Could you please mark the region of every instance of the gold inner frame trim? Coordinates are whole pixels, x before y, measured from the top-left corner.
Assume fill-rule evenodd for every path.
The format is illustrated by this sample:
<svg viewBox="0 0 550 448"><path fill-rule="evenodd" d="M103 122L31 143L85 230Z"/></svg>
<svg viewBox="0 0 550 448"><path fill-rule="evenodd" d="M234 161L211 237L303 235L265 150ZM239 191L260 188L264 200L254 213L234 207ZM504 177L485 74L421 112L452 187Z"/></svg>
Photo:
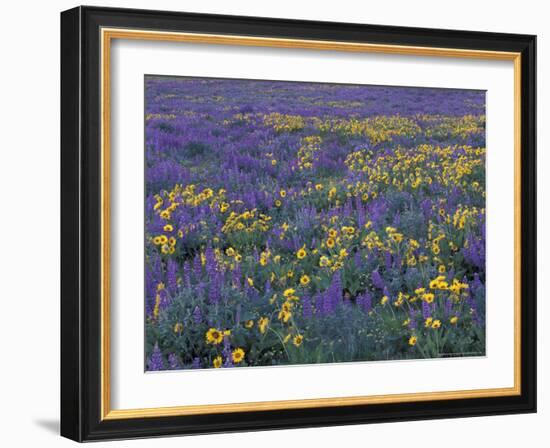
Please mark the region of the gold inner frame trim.
<svg viewBox="0 0 550 448"><path fill-rule="evenodd" d="M101 43L101 215L101 336L100 340L101 372L101 403L100 408L102 420L193 415L220 413L260 411L391 403L420 402L424 401L511 396L521 394L521 199L521 53L462 49L328 41L188 33L149 31L130 29L102 28L100 37ZM111 409L110 328L110 135L111 118L110 113L110 52L112 39L119 39L265 47L405 55L431 57L448 57L513 61L514 65L514 284L514 387L501 388L360 396L219 404L127 409Z"/></svg>

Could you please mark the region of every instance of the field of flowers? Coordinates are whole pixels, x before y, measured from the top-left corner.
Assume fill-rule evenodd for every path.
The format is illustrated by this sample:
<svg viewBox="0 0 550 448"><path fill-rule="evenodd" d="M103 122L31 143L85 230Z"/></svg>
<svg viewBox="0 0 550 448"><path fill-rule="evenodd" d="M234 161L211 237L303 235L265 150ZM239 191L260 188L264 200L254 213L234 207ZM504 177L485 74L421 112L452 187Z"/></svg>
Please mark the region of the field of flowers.
<svg viewBox="0 0 550 448"><path fill-rule="evenodd" d="M213 368L410 359L485 355L485 95L482 91L147 76L145 80L145 136L146 140L145 243L146 370Z"/></svg>

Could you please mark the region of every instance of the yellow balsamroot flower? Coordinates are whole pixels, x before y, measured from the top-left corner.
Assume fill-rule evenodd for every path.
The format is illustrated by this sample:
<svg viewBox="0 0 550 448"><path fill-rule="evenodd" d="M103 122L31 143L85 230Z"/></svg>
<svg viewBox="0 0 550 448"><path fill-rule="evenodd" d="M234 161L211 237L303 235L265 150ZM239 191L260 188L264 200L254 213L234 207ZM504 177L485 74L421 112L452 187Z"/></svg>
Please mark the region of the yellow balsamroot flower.
<svg viewBox="0 0 550 448"><path fill-rule="evenodd" d="M231 330L225 330L224 332L223 330L223 335L226 336L230 336L231 334Z"/></svg>
<svg viewBox="0 0 550 448"><path fill-rule="evenodd" d="M435 295L432 293L425 293L422 295L422 299L427 303L431 303L434 301Z"/></svg>
<svg viewBox="0 0 550 448"><path fill-rule="evenodd" d="M267 317L263 317L259 319L258 323L258 327L260 331L261 334L264 334L266 330L269 323L269 319Z"/></svg>
<svg viewBox="0 0 550 448"><path fill-rule="evenodd" d="M432 317L428 317L425 321L425 327L427 328L431 327L432 323L433 323L433 319Z"/></svg>
<svg viewBox="0 0 550 448"><path fill-rule="evenodd" d="M160 235L159 238L160 244L166 244L168 241L168 237L167 239L166 235Z"/></svg>
<svg viewBox="0 0 550 448"><path fill-rule="evenodd" d="M389 300L388 296L384 295L382 298L380 303L383 305L385 305L388 301Z"/></svg>
<svg viewBox="0 0 550 448"><path fill-rule="evenodd" d="M153 239L153 243L156 245L162 245L160 236L155 236Z"/></svg>
<svg viewBox="0 0 550 448"><path fill-rule="evenodd" d="M168 241L168 242L170 246L174 246L176 243L176 238L174 237L170 237Z"/></svg>
<svg viewBox="0 0 550 448"><path fill-rule="evenodd" d="M342 248L339 253L339 256L342 258L344 258L348 256L348 253L346 249L344 248Z"/></svg>
<svg viewBox="0 0 550 448"><path fill-rule="evenodd" d="M223 332L215 328L210 328L206 333L206 342L212 344L216 345L220 344L223 340Z"/></svg>
<svg viewBox="0 0 550 448"><path fill-rule="evenodd" d="M225 250L227 256L233 257L235 254L235 250L231 247L230 247L226 249L226 252Z"/></svg>
<svg viewBox="0 0 550 448"><path fill-rule="evenodd" d="M275 199L275 205L276 207L280 207L282 204L282 202L281 201L277 199L276 201Z"/></svg>
<svg viewBox="0 0 550 448"><path fill-rule="evenodd" d="M242 362L245 356L245 351L241 348L236 348L232 353L232 359L234 363L238 363Z"/></svg>
<svg viewBox="0 0 550 448"><path fill-rule="evenodd" d="M277 160L273 159L271 161L271 165L273 166L277 165Z"/></svg>
<svg viewBox="0 0 550 448"><path fill-rule="evenodd" d="M437 319L435 320L434 320L431 326L432 329L437 329L441 327L441 321Z"/></svg>
<svg viewBox="0 0 550 448"><path fill-rule="evenodd" d="M404 320L402 324L402 326L408 326L410 323L410 318L408 318Z"/></svg>
<svg viewBox="0 0 550 448"><path fill-rule="evenodd" d="M425 288L421 287L414 290L415 294L420 295L424 293L425 292Z"/></svg>
<svg viewBox="0 0 550 448"><path fill-rule="evenodd" d="M289 311L281 310L278 314L278 319L281 320L286 323L289 321L292 315L293 314Z"/></svg>
<svg viewBox="0 0 550 448"><path fill-rule="evenodd" d="M173 329L174 333L181 333L183 330L183 324L179 322L175 324Z"/></svg>
<svg viewBox="0 0 550 448"><path fill-rule="evenodd" d="M281 259L281 256L279 255L277 255L273 257L273 260L275 263L279 263Z"/></svg>
<svg viewBox="0 0 550 448"><path fill-rule="evenodd" d="M319 263L320 267L325 267L329 265L330 263L330 262L329 258L325 256L321 256L320 259Z"/></svg>
<svg viewBox="0 0 550 448"><path fill-rule="evenodd" d="M400 233L393 233L391 236L392 240L397 243L401 242L403 239L403 235Z"/></svg>
<svg viewBox="0 0 550 448"><path fill-rule="evenodd" d="M411 347L412 346L416 345L417 341L417 337L413 335L409 338L408 343Z"/></svg>
<svg viewBox="0 0 550 448"><path fill-rule="evenodd" d="M448 284L445 280L444 276L441 275L431 281L429 285L430 289L446 289L448 288Z"/></svg>
<svg viewBox="0 0 550 448"><path fill-rule="evenodd" d="M328 232L329 237L333 238L337 238L336 237L338 234L337 230L333 229L330 229Z"/></svg>
<svg viewBox="0 0 550 448"><path fill-rule="evenodd" d="M327 247L332 248L334 247L335 243L334 239L332 238L328 238L326 242Z"/></svg>
<svg viewBox="0 0 550 448"><path fill-rule="evenodd" d="M260 265L262 266L266 266L268 263L268 259L265 257L261 257L260 260Z"/></svg>
<svg viewBox="0 0 550 448"><path fill-rule="evenodd" d="M306 257L307 255L307 253L305 249L305 246L304 246L298 250L296 254L296 255L298 259L302 259Z"/></svg>
<svg viewBox="0 0 550 448"><path fill-rule="evenodd" d="M444 265L440 265L438 268L438 272L441 274L445 273L446 269Z"/></svg>
<svg viewBox="0 0 550 448"><path fill-rule="evenodd" d="M453 316L450 320L450 322L452 325L456 325L458 321L458 317L457 316Z"/></svg>
<svg viewBox="0 0 550 448"><path fill-rule="evenodd" d="M245 322L245 327L248 329L252 328L254 326L254 322L253 320L249 320Z"/></svg>
<svg viewBox="0 0 550 448"><path fill-rule="evenodd" d="M283 343L286 344L291 338L292 337L290 333L288 334L287 334L283 340Z"/></svg>
<svg viewBox="0 0 550 448"><path fill-rule="evenodd" d="M216 368L220 368L222 365L222 358L221 356L217 356L213 361L213 367Z"/></svg>
<svg viewBox="0 0 550 448"><path fill-rule="evenodd" d="M167 232L172 232L173 230L173 226L170 224L166 224L163 228L164 231Z"/></svg>
<svg viewBox="0 0 550 448"><path fill-rule="evenodd" d="M286 192L284 189L281 189L279 193L281 198L285 198L287 193Z"/></svg>
<svg viewBox="0 0 550 448"><path fill-rule="evenodd" d="M310 282L310 277L307 275L303 275L300 279L300 284L304 286L308 285Z"/></svg>
<svg viewBox="0 0 550 448"><path fill-rule="evenodd" d="M316 183L315 188L317 191L321 191L323 189L323 185L321 184L317 184Z"/></svg>
<svg viewBox="0 0 550 448"><path fill-rule="evenodd" d="M293 340L293 344L297 347L298 347L302 344L303 340L303 336L298 334L298 335L295 336Z"/></svg>
<svg viewBox="0 0 550 448"><path fill-rule="evenodd" d="M254 286L254 282L252 278L248 277L247 280L247 282L251 287Z"/></svg>
<svg viewBox="0 0 550 448"><path fill-rule="evenodd" d="M236 254L234 258L236 262L241 262L242 260L242 256L240 254Z"/></svg>
<svg viewBox="0 0 550 448"><path fill-rule="evenodd" d="M348 226L350 227L346 227L346 233L349 235L353 235L355 232L355 228L352 226Z"/></svg>
<svg viewBox="0 0 550 448"><path fill-rule="evenodd" d="M293 296L295 293L296 292L295 289L291 288L287 288L283 293L284 297L288 298L289 297Z"/></svg>
<svg viewBox="0 0 550 448"><path fill-rule="evenodd" d="M404 303L405 297L400 291L398 298L393 304L395 307L399 307Z"/></svg>

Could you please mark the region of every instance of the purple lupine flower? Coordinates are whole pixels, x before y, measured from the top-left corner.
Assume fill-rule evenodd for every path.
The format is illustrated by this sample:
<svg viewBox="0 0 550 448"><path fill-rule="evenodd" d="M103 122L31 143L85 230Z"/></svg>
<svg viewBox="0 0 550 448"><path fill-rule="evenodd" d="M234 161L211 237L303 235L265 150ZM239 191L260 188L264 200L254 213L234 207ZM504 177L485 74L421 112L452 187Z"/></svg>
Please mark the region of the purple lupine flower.
<svg viewBox="0 0 550 448"><path fill-rule="evenodd" d="M467 289L465 290L466 294L466 298L465 301L469 309L470 314L472 317L473 322L476 326L480 326L482 322L481 323L481 319L479 315L478 307L475 299L472 293Z"/></svg>
<svg viewBox="0 0 550 448"><path fill-rule="evenodd" d="M386 271L389 271L392 267L392 255L390 251L385 251L385 265Z"/></svg>
<svg viewBox="0 0 550 448"><path fill-rule="evenodd" d="M416 318L417 320L417 313L415 309L411 307L409 310L409 327L411 330L415 330L417 327L417 323Z"/></svg>
<svg viewBox="0 0 550 448"><path fill-rule="evenodd" d="M211 282L209 286L208 295L208 300L210 304L214 304L218 303L221 299L222 288L223 282L223 274L217 271L215 271L210 278L211 278Z"/></svg>
<svg viewBox="0 0 550 448"><path fill-rule="evenodd" d="M421 206L425 220L428 221L432 216L432 201L429 199L425 199L421 202Z"/></svg>
<svg viewBox="0 0 550 448"><path fill-rule="evenodd" d="M224 347L222 351L222 355L224 360L224 367L233 367L232 356L232 352L231 348L230 339L227 335L224 338Z"/></svg>
<svg viewBox="0 0 550 448"><path fill-rule="evenodd" d="M271 290L271 283L269 279L267 280L266 280L264 288L264 293L266 296L270 294Z"/></svg>
<svg viewBox="0 0 550 448"><path fill-rule="evenodd" d="M343 299L343 290L341 278L341 273L338 271L333 275L331 284L329 288L329 295L331 303L330 307L332 312L336 310L337 306L342 303Z"/></svg>
<svg viewBox="0 0 550 448"><path fill-rule="evenodd" d="M209 276L214 276L217 270L217 262L215 256L214 251L211 246L208 246L205 251L205 269L206 271Z"/></svg>
<svg viewBox="0 0 550 448"><path fill-rule="evenodd" d="M313 310L310 296L307 293L303 295L302 300L302 314L305 319L310 319L313 315Z"/></svg>
<svg viewBox="0 0 550 448"><path fill-rule="evenodd" d="M183 274L182 276L183 284L188 287L191 286L191 269L188 262L184 262L183 265Z"/></svg>
<svg viewBox="0 0 550 448"><path fill-rule="evenodd" d="M201 310L199 306L196 306L194 310L192 315L194 323L197 325L201 324L203 320L203 318Z"/></svg>
<svg viewBox="0 0 550 448"><path fill-rule="evenodd" d="M201 257L200 255L196 255L193 259L193 272L195 279L195 281L199 282L202 275L202 264Z"/></svg>
<svg viewBox="0 0 550 448"><path fill-rule="evenodd" d="M477 291L484 288L483 284L481 281L478 273L474 273L474 279L470 289L472 294L477 294ZM464 283L468 283L465 277L463 280Z"/></svg>
<svg viewBox="0 0 550 448"><path fill-rule="evenodd" d="M445 317L449 317L451 315L452 311L452 301L448 296L445 300L444 305L444 315Z"/></svg>
<svg viewBox="0 0 550 448"><path fill-rule="evenodd" d="M422 314L424 319L426 319L429 317L431 317L432 312L431 308L427 302L423 301L422 302Z"/></svg>
<svg viewBox="0 0 550 448"><path fill-rule="evenodd" d="M372 296L369 291L365 291L364 293L358 295L356 299L356 302L358 306L363 312L368 314L372 309Z"/></svg>
<svg viewBox="0 0 550 448"><path fill-rule="evenodd" d="M201 362L199 357L194 357L192 361L191 369L200 369L201 367Z"/></svg>
<svg viewBox="0 0 550 448"><path fill-rule="evenodd" d="M371 273L371 279L372 281L374 286L379 289L384 289L385 287L385 283L378 270L376 270Z"/></svg>
<svg viewBox="0 0 550 448"><path fill-rule="evenodd" d="M315 314L320 316L324 315L324 298L323 294L319 293L315 294L313 298L313 302L315 307Z"/></svg>
<svg viewBox="0 0 550 448"><path fill-rule="evenodd" d="M147 361L147 371L160 371L165 369L163 357L161 352L157 344L155 344L153 351Z"/></svg>
<svg viewBox="0 0 550 448"><path fill-rule="evenodd" d="M179 360L177 355L174 353L170 353L168 357L168 363L170 367L170 369L175 370L179 369L181 368L181 364Z"/></svg>
<svg viewBox="0 0 550 448"><path fill-rule="evenodd" d="M177 263L173 259L169 259L167 265L167 275L166 273L168 291L169 291L171 295L175 294L177 290Z"/></svg>
<svg viewBox="0 0 550 448"><path fill-rule="evenodd" d="M333 302L331 297L330 290L327 290L323 292L322 296L323 300L322 307L322 314L324 315L328 315L332 313L333 308Z"/></svg>

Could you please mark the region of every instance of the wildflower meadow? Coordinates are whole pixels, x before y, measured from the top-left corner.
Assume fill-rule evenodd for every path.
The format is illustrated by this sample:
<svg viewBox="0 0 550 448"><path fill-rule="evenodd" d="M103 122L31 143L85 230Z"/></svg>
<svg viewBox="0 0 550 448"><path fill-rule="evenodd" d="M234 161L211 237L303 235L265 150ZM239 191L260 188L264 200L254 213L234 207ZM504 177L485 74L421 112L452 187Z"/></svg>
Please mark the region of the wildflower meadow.
<svg viewBox="0 0 550 448"><path fill-rule="evenodd" d="M145 76L145 370L220 368L477 356L485 355L485 91L249 80Z"/></svg>

